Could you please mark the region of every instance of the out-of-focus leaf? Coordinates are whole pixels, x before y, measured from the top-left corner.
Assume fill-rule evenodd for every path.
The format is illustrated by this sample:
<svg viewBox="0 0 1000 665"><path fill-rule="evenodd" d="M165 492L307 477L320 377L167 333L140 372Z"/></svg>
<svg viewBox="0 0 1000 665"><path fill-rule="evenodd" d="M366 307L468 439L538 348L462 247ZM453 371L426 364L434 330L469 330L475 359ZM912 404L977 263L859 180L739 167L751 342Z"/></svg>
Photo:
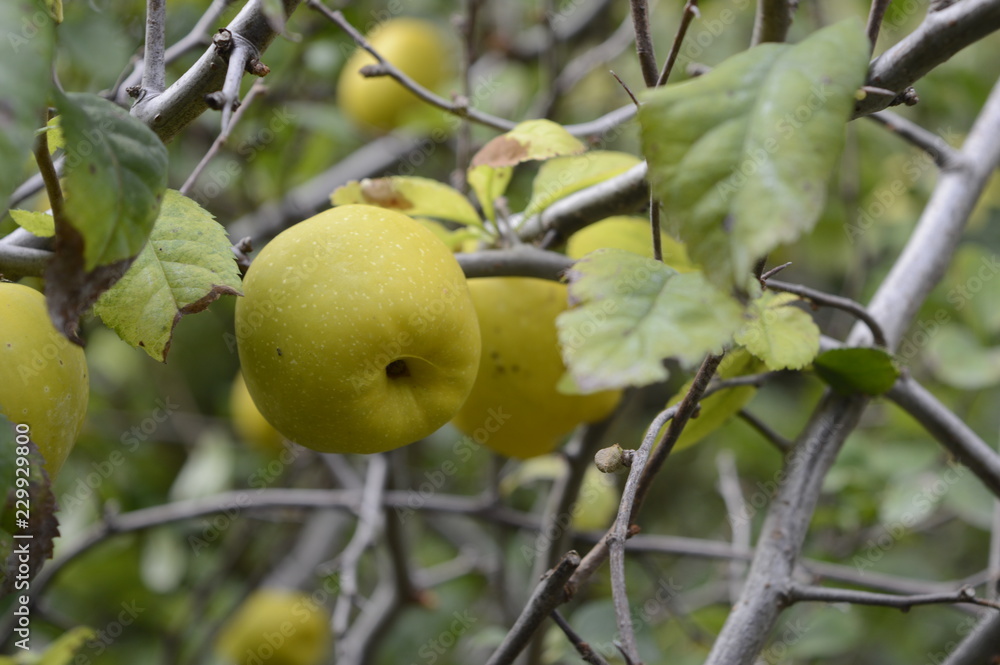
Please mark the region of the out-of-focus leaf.
<svg viewBox="0 0 1000 665"><path fill-rule="evenodd" d="M20 226L34 235L41 237L52 237L55 233L54 218L50 214L39 212L24 210L13 209L9 211L14 221Z"/></svg>
<svg viewBox="0 0 1000 665"><path fill-rule="evenodd" d="M51 72L54 49L54 27L42 4L33 0L7 0L0 4L0 25L4 26L5 35L0 43L0 102L0 167L0 210L6 209L10 194L19 183L23 176L20 166L29 159L35 129L44 122L43 114L51 84Z"/></svg>
<svg viewBox="0 0 1000 665"><path fill-rule="evenodd" d="M525 218L539 213L554 202L572 193L608 179L626 171L640 162L639 158L628 153L609 151L591 151L578 156L559 157L548 160L540 168L533 182L531 198L524 212Z"/></svg>
<svg viewBox="0 0 1000 665"><path fill-rule="evenodd" d="M845 348L826 351L815 358L813 366L817 374L836 391L842 394L856 394L879 395L889 390L899 376L899 370L891 356L883 350L872 348Z"/></svg>
<svg viewBox="0 0 1000 665"><path fill-rule="evenodd" d="M807 366L819 353L820 332L809 313L790 305L799 299L792 294L767 292L752 302L747 313L751 318L735 336L734 341L744 346L757 357L762 359L769 370L791 369L796 370Z"/></svg>
<svg viewBox="0 0 1000 665"><path fill-rule="evenodd" d="M366 204L399 211L412 217L425 217L455 222L464 225L482 227L482 221L472 204L461 193L449 186L428 178L405 176L394 176L383 178L352 181L334 191L330 199L334 205L357 204Z"/></svg>
<svg viewBox="0 0 1000 665"><path fill-rule="evenodd" d="M731 420L744 407L753 399L757 392L757 387L752 385L731 388L720 391L702 400L698 417L689 420L675 445L676 451L696 444ZM716 374L721 379L727 379L758 373L764 364L744 349L737 349L726 354ZM679 403L689 391L693 383L693 379L684 384L670 401L668 406Z"/></svg>
<svg viewBox="0 0 1000 665"><path fill-rule="evenodd" d="M579 260L568 273L571 308L556 319L564 361L577 386L584 392L648 384L668 378L662 360L676 356L685 366L697 363L707 352L719 352L742 322L742 309L736 300L713 287L700 272L679 273L660 262L619 249L600 249Z"/></svg>
<svg viewBox="0 0 1000 665"><path fill-rule="evenodd" d="M97 634L93 629L83 626L78 626L66 632L47 648L38 661L36 665L69 665L75 662L77 653L90 641L96 638Z"/></svg>
<svg viewBox="0 0 1000 665"><path fill-rule="evenodd" d="M96 314L124 340L133 346L144 350L155 359L165 361L169 349L174 327L182 316L201 311L224 294L237 295L242 285L226 231L198 204L175 191L169 190L149 242L125 276L99 299L94 309Z"/></svg>
<svg viewBox="0 0 1000 665"><path fill-rule="evenodd" d="M752 279L751 270L757 260L781 244L791 242L813 227L823 208L828 180L836 164L844 138L845 125L852 112L857 88L863 83L869 60L869 45L860 22L854 18L817 31L797 45L763 44L731 58L704 76L648 92L639 111L643 151L649 163L649 177L654 192L677 225L692 259L710 270L707 274L716 284L746 288Z"/></svg>
<svg viewBox="0 0 1000 665"><path fill-rule="evenodd" d="M1000 383L1000 347L985 348L973 333L966 327L956 324L943 325L930 339L925 359L937 379L954 387L966 390L980 390Z"/></svg>

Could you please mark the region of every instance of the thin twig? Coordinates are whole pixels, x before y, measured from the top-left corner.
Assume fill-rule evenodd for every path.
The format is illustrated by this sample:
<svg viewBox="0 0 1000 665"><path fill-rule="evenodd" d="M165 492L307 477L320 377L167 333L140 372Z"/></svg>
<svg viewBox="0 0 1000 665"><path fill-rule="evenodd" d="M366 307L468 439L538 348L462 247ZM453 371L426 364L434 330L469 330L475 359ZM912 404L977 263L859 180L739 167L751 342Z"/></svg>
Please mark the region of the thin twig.
<svg viewBox="0 0 1000 665"><path fill-rule="evenodd" d="M859 303L845 297L829 294L803 286L775 280L763 280L764 286L770 290L790 293L807 299L818 305L831 307L849 312L867 325L871 332L874 343L881 348L887 348L887 340L881 326L866 308Z"/></svg>
<svg viewBox="0 0 1000 665"><path fill-rule="evenodd" d="M872 0L866 28L871 50L874 51L885 13L892 0Z"/></svg>
<svg viewBox="0 0 1000 665"><path fill-rule="evenodd" d="M636 51L644 81L647 87L653 87L657 85L658 71L649 20L647 0L630 0L631 13L635 36Z"/></svg>
<svg viewBox="0 0 1000 665"><path fill-rule="evenodd" d="M42 131L37 136L34 147L34 156L48 196L51 212L58 228L61 223L65 223L65 216L64 199L56 168L52 160L48 142L48 131Z"/></svg>
<svg viewBox="0 0 1000 665"><path fill-rule="evenodd" d="M788 453L792 447L792 442L779 434L763 421L753 414L745 409L741 409L737 415L746 422L779 450L783 454Z"/></svg>
<svg viewBox="0 0 1000 665"><path fill-rule="evenodd" d="M350 541L338 558L337 567L340 572L340 589L332 616L332 626L335 636L340 637L346 633L352 607L358 594L357 571L361 556L373 543L381 522L382 499L388 474L388 464L384 455L377 454L370 457L358 517L358 525Z"/></svg>
<svg viewBox="0 0 1000 665"><path fill-rule="evenodd" d="M160 94L165 88L166 75L165 70L165 46L166 0L147 0L146 19L146 25L142 87L148 94Z"/></svg>
<svg viewBox="0 0 1000 665"><path fill-rule="evenodd" d="M866 116L913 145L923 150L933 158L936 165L942 169L954 168L961 164L961 157L959 152L940 136L925 129L916 123L889 111L882 111Z"/></svg>
<svg viewBox="0 0 1000 665"><path fill-rule="evenodd" d="M953 592L912 595L893 595L854 590L792 584L785 591L784 596L787 602L792 603L808 601L815 601L831 603L847 603L898 608L907 611L914 606L936 604L971 604L1000 610L1000 605L992 601L976 597L974 588L965 587Z"/></svg>
<svg viewBox="0 0 1000 665"><path fill-rule="evenodd" d="M608 665L607 662L600 653L595 650L580 636L557 610L553 610L551 617L557 625L564 633L584 661L593 665Z"/></svg>
<svg viewBox="0 0 1000 665"><path fill-rule="evenodd" d="M675 64L688 29L691 23L695 17L699 16L698 0L687 0L683 9L680 23L669 53L663 68L658 77L655 85L658 87L663 85L667 82Z"/></svg>
<svg viewBox="0 0 1000 665"><path fill-rule="evenodd" d="M515 623L485 665L510 665L521 651L546 617L550 616L553 610L566 600L566 585L581 561L580 556L574 551L569 551L537 586Z"/></svg>
<svg viewBox="0 0 1000 665"><path fill-rule="evenodd" d="M257 95L265 93L267 89L266 85L258 80L248 91L242 103L233 115L228 124L226 124L206 153L178 191L182 194L187 195L200 175L210 162L218 153L222 146L227 142L232 130L242 117L246 110Z"/></svg>

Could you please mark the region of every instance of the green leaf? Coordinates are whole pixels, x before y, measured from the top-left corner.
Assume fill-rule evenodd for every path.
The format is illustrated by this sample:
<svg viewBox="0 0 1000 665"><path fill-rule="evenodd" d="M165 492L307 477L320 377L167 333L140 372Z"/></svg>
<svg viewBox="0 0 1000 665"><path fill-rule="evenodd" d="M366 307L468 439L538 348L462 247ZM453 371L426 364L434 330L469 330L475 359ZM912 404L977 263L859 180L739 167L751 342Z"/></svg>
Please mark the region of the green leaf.
<svg viewBox="0 0 1000 665"><path fill-rule="evenodd" d="M41 237L52 237L55 233L54 219L51 215L47 213L15 209L9 210L9 212L14 221L20 226L34 235Z"/></svg>
<svg viewBox="0 0 1000 665"><path fill-rule="evenodd" d="M985 347L971 330L961 324L948 324L942 326L930 339L925 358L927 364L936 378L944 383L963 390L981 390L1000 383L1000 347Z"/></svg>
<svg viewBox="0 0 1000 665"><path fill-rule="evenodd" d="M891 356L881 349L867 348L846 348L826 351L815 358L812 365L817 374L837 392L844 394L856 394L879 395L889 390L899 376L899 370Z"/></svg>
<svg viewBox="0 0 1000 665"><path fill-rule="evenodd" d="M578 154L586 151L586 146L557 123L544 119L521 122L513 129L490 140L474 155L471 163L472 167L484 165L494 167L514 166L523 162L533 160L543 160L555 157Z"/></svg>
<svg viewBox="0 0 1000 665"><path fill-rule="evenodd" d="M698 417L690 420L685 427L675 446L677 450L693 446L724 425L740 412L753 398L757 392L757 386L750 385L736 387L719 391L702 400ZM727 353L717 372L718 378L727 379L754 374L761 370L762 363L756 358L744 349L737 349ZM693 379L683 385L668 405L679 403L689 391L693 383Z"/></svg>
<svg viewBox="0 0 1000 665"><path fill-rule="evenodd" d="M24 177L21 166L30 158L35 129L43 123L47 97L51 86L52 64L54 49L54 25L43 5L33 0L6 0L0 4L0 25L6 26L0 49L0 107L0 165L0 209L6 209L11 193Z"/></svg>
<svg viewBox="0 0 1000 665"><path fill-rule="evenodd" d="M476 194L485 216L495 225L496 221L495 204L496 199L503 195L512 177L513 167L495 167L484 165L475 167L470 168L467 174L467 179L470 186Z"/></svg>
<svg viewBox="0 0 1000 665"><path fill-rule="evenodd" d="M790 305L799 300L797 296L786 293L767 292L750 304L747 313L751 318L735 336L734 341L744 346L754 355L764 361L769 370L800 369L810 364L819 352L820 332L809 313Z"/></svg>
<svg viewBox="0 0 1000 665"><path fill-rule="evenodd" d="M122 108L95 95L72 93L58 96L57 102L62 118L61 124L66 140L66 167L65 188L67 217L75 229L82 235L84 247L84 267L88 272L100 265L106 265L136 256L146 242L157 216L166 186L167 149L153 131Z"/></svg>
<svg viewBox="0 0 1000 665"><path fill-rule="evenodd" d="M95 313L124 340L133 346L144 350L154 359L166 361L174 327L183 315L201 311L223 294L237 295L242 285L226 232L210 215L195 202L172 190L168 190L149 242L123 278L100 297L94 308Z"/></svg>
<svg viewBox="0 0 1000 665"><path fill-rule="evenodd" d="M709 277L719 285L747 288L754 262L781 244L791 242L812 228L824 206L828 180L836 166L844 139L845 125L852 113L857 88L865 81L870 48L859 20L851 19L815 32L798 45L764 44L731 58L704 76L648 92L639 111L643 151L648 161L652 189L675 224L694 261L710 268Z"/></svg>
<svg viewBox="0 0 1000 665"><path fill-rule="evenodd" d="M531 198L524 212L525 218L539 213L556 201L580 190L613 177L630 169L641 161L638 157L627 153L610 151L591 151L579 156L557 157L542 164L533 182Z"/></svg>
<svg viewBox="0 0 1000 665"><path fill-rule="evenodd" d="M455 222L468 226L482 227L482 222L476 210L464 195L447 185L431 179L419 177L394 176L383 178L352 181L334 191L330 199L334 205L365 204L396 210L412 217L425 217Z"/></svg>
<svg viewBox="0 0 1000 665"><path fill-rule="evenodd" d="M588 392L631 385L639 386L663 380L669 376L661 361L675 356L685 365L694 365L708 352L719 352L742 322L742 308L735 299L723 293L707 282L701 272L679 273L660 262L618 249L600 249L579 260L568 273L571 309L561 314L556 321L563 358L579 389Z"/></svg>

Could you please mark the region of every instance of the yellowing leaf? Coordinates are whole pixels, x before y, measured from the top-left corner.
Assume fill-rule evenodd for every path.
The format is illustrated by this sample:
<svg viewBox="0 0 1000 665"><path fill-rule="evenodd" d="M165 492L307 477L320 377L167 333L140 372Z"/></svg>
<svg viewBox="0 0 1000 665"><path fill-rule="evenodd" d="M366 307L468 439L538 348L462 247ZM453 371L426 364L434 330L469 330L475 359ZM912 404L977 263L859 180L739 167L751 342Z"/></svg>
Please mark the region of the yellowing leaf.
<svg viewBox="0 0 1000 665"><path fill-rule="evenodd" d="M521 122L513 129L489 141L472 157L471 166L489 166L496 167L513 166L526 161L548 159L554 157L583 153L586 149L585 145L558 124L545 118Z"/></svg>
<svg viewBox="0 0 1000 665"><path fill-rule="evenodd" d="M563 357L577 387L585 393L604 389L644 385L665 379L668 374L661 361L675 356L685 365L695 365L707 352L719 352L742 322L742 308L735 299L712 286L700 272L680 273L659 262L619 249L601 249L587 255L568 272L571 308L556 319ZM572 386L566 380L560 387L569 390Z"/></svg>
<svg viewBox="0 0 1000 665"><path fill-rule="evenodd" d="M675 445L677 450L693 446L724 425L736 415L753 399L757 392L757 386L749 385L736 387L719 391L702 400L698 417L689 420ZM744 349L737 349L727 353L716 374L721 379L727 379L754 374L761 370L762 363ZM673 405L681 401L691 388L693 380L684 384L675 396L670 400L669 405Z"/></svg>
<svg viewBox="0 0 1000 665"><path fill-rule="evenodd" d="M639 158L628 153L609 151L591 151L578 156L557 157L549 160L542 164L533 182L531 198L524 212L525 218L539 213L554 202L572 193L608 179L626 171L641 162Z"/></svg>
<svg viewBox="0 0 1000 665"><path fill-rule="evenodd" d="M352 181L334 191L330 199L334 205L365 204L399 211L412 217L425 217L455 222L469 226L482 226L482 222L474 207L461 193L449 186L431 179L419 177L394 176L383 178Z"/></svg>
<svg viewBox="0 0 1000 665"><path fill-rule="evenodd" d="M810 364L819 352L820 332L809 313L790 305L798 300L797 296L787 293L767 292L750 304L748 314L751 318L735 336L734 341L746 347L753 355L763 360L769 370L800 369Z"/></svg>
<svg viewBox="0 0 1000 665"><path fill-rule="evenodd" d="M224 294L238 295L241 282L226 232L208 213L193 201L172 190L168 190L159 216L148 243L121 280L101 296L94 307L95 313L124 340L133 346L144 350L154 359L165 361L174 327L183 315L201 311Z"/></svg>
<svg viewBox="0 0 1000 665"><path fill-rule="evenodd" d="M52 215L42 212L13 209L9 211L14 221L20 226L34 235L41 237L51 237L55 235L54 219Z"/></svg>
<svg viewBox="0 0 1000 665"><path fill-rule="evenodd" d="M812 228L824 207L828 180L838 161L846 126L855 105L854 91L864 82L869 63L869 44L860 21L854 18L817 31L796 45L766 43L730 58L704 76L648 92L638 113L643 150L647 159L652 190L660 200L694 261L706 268L708 277L721 286L749 290L754 262L778 246L793 241Z"/></svg>

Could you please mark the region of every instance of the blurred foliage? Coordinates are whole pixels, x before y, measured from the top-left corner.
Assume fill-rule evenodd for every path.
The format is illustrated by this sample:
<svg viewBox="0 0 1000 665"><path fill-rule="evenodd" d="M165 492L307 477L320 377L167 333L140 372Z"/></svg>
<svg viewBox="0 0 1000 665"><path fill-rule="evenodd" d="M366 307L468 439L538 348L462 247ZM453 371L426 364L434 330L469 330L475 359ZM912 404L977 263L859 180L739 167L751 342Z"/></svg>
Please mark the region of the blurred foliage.
<svg viewBox="0 0 1000 665"><path fill-rule="evenodd" d="M62 508L57 557L92 530L104 511L130 511L229 489L335 486L314 453L302 450L287 464L242 444L229 424L229 389L239 365L232 340L232 298L222 298L205 312L180 320L168 365L158 364L91 320L85 327L93 386L88 424L54 487ZM209 663L212 634L247 592L281 561L303 529L303 511L278 510L192 520L108 539L63 569L33 620L33 644L51 643L73 626L90 626L99 636L78 651L76 663ZM806 546L806 556L843 565L858 575L881 573L930 581L964 580L986 567L994 501L969 472L957 467L910 417L878 399L848 442L829 476ZM428 590L423 605L405 608L378 641L374 664L483 662L531 590L533 557L545 534L419 510L426 497L439 494L476 495L516 468L447 428L396 455L394 484L409 493L411 508L387 511L403 532L412 566L440 573L446 581ZM280 38L266 51L268 93L254 102L191 193L225 226L279 198L376 138L351 125L337 110L335 81L353 45L343 33L304 6L288 20L289 39ZM770 263L794 262L781 278L867 301L906 240L935 184L936 168L922 153L872 122L860 119L849 126L845 153L817 228L797 244L774 252ZM1000 182L998 175L980 205L954 263L921 312L897 359L989 442L1000 429L1000 307L995 258L1000 248ZM768 663L882 664L919 662L947 653L970 629L970 614L938 605L902 613L891 609L805 604L788 611L762 657ZM718 454L733 452L755 540L780 473L781 453L738 417L667 462L639 520L644 534L674 534L729 542L732 529L718 490ZM640 649L648 664L702 662L729 609L728 562L665 554L641 554L627 564ZM478 108L512 119L533 117L551 87L553 73L599 44L627 17L627 3L615 2L579 36L543 57L512 58L511 48L520 38L539 34L545 2L484 3L476 40L484 95L473 95ZM56 73L65 90L99 92L111 89L143 44L143 0L65 0ZM959 145L994 82L1000 41L989 38L947 61L917 85L921 104L896 111ZM681 54L675 80L683 80L688 64L716 65L747 46L753 20L752 2L704 1ZM554 102L552 118L565 123L588 121L630 101L608 68L636 91L642 83L631 46L587 75ZM813 375L786 374L759 390L746 408L790 440L800 431L824 387ZM599 573L564 612L575 629L617 664L608 576ZM169 145L171 188L184 182L218 133L219 115L208 111ZM645 389L610 434L627 448L636 446L649 419L689 377L675 367L670 382ZM351 2L343 9L348 21L365 30L399 9L451 26L456 3L422 0L407 3ZM425 142L384 175L420 175L448 183L456 164L454 142ZM868 1L801 3L791 35L793 41L843 17L867 15ZM892 3L876 53L908 34L921 20L925 3ZM664 58L676 28L683 0L662 0L652 14L657 53ZM168 42L185 35L209 3L202 0L168 2ZM508 506L540 515L551 482L535 479L507 495ZM546 663L579 663L567 640L551 625L543 642ZM511 210L519 210L529 201L534 167L518 170L508 192ZM813 314L823 333L839 338L854 324L845 313L821 309ZM637 128L631 122L595 148L638 152ZM167 80L175 80L198 56L193 51L169 67ZM378 569L368 563L359 570L364 593L377 582ZM581 9L581 2L558 2L556 20ZM477 147L497 133L474 126L471 133ZM244 3L236 2L217 23L226 23ZM580 537L574 545L584 552L591 541Z"/></svg>

